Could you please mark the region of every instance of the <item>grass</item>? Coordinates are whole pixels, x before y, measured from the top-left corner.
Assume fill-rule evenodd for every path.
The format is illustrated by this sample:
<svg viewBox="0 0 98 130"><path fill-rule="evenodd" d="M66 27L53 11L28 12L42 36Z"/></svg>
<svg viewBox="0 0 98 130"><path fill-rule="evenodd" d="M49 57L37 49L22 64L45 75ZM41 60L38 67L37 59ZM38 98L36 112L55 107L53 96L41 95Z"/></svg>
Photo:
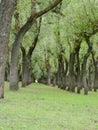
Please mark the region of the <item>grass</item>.
<svg viewBox="0 0 98 130"><path fill-rule="evenodd" d="M5 99L1 100L0 101L0 130L98 130L98 92L94 93L95 92L90 92L88 96L84 96L83 93L80 95L74 93L70 93L56 88L48 87L44 85L40 84L36 83L38 84L32 84L25 88L20 88L18 92L13 92L9 91L7 83L5 90Z"/></svg>

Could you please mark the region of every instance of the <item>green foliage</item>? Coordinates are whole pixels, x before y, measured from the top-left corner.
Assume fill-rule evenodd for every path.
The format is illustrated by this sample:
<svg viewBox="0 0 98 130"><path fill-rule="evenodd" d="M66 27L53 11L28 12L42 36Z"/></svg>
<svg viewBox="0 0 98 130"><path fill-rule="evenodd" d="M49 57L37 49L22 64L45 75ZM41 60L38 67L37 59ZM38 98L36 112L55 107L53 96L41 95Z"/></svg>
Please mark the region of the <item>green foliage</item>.
<svg viewBox="0 0 98 130"><path fill-rule="evenodd" d="M98 1L96 0L68 0L62 2L60 13L58 15L55 11L57 8L51 11L47 14L43 16L41 30L39 40L38 42L35 50L32 57L32 63L33 73L36 79L40 78L43 74L43 72L46 76L45 61L45 55L46 55L50 55L49 56L48 59L51 66L51 70L52 74L56 72L57 70L57 59L58 55L61 51L60 45L64 49L63 57L67 58L67 60L69 60L69 56L71 51L74 51L74 48L76 44L75 40L79 38L82 42L82 43L80 51L80 61L82 62L84 54L85 54L87 50L87 46L83 36L84 36L84 32L91 33L94 31L92 30L96 28L96 23L98 20ZM31 0L25 1L18 0L18 4L17 9L19 11L20 17L20 26L22 26L27 20L31 13ZM36 33L36 28L34 25L26 34L23 40L23 45L26 49L27 52L32 43L34 39L34 37ZM11 50L12 44L14 42L15 34L14 35L15 27L14 28L15 24L14 18L13 16L11 31L10 39L9 50ZM37 0L37 11L41 10L42 9L51 2L53 2L53 0L41 1L43 0ZM92 36L91 40L94 45L93 48L94 46L95 57L97 57L98 53L98 47L96 44L98 41L98 34L94 35L96 36ZM58 31L60 31L60 44L59 46L57 42L58 38L57 33L58 35ZM19 62L20 64L21 62L21 57ZM49 51L51 52L48 54L48 50Z"/></svg>
<svg viewBox="0 0 98 130"><path fill-rule="evenodd" d="M90 92L88 96L84 96L83 93L80 95L74 94L60 90L55 87L54 88L39 84L32 84L26 88L22 88L17 92L13 92L9 91L8 86L8 84L6 84L5 91L5 99L1 100L0 101L0 130L33 130L31 129L38 130L66 130L64 129L73 130L85 130L83 129L90 130L97 130L98 128L98 92L94 93L95 92Z"/></svg>

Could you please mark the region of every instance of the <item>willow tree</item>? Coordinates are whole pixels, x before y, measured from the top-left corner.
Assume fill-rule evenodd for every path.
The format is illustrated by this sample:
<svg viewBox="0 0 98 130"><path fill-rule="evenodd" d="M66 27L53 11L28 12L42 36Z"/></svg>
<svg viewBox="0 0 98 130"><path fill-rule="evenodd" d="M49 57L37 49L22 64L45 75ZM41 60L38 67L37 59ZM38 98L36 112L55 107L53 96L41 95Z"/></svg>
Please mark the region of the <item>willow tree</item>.
<svg viewBox="0 0 98 130"><path fill-rule="evenodd" d="M35 12L36 4L36 0L32 0L34 4L34 6L33 10L34 10L30 17L29 17L27 21L20 29L16 36L15 41L13 45L11 56L11 61L10 76L10 89L13 90L17 90L18 88L18 59L20 46L22 42L23 38L27 31L31 28L34 23L36 19L45 14L56 6L61 2L64 0L56 0L47 7L44 9L38 12Z"/></svg>
<svg viewBox="0 0 98 130"><path fill-rule="evenodd" d="M22 54L22 87L24 87L33 82L32 66L32 59L31 61L32 55L36 47L38 40L38 39L40 32L42 18L40 18L39 22L39 26L37 26L38 22L36 25L36 33L34 37L33 41L30 47L29 48L29 49L26 53L26 49L22 44L21 48Z"/></svg>
<svg viewBox="0 0 98 130"><path fill-rule="evenodd" d="M5 66L7 53L7 49L9 37L10 30L11 20L14 9L14 8L16 1L17 0L1 0L0 3L0 98L4 98L4 88L5 72Z"/></svg>
<svg viewBox="0 0 98 130"><path fill-rule="evenodd" d="M67 27L67 34L69 38L69 39L73 39L71 42L71 45L76 46L77 42L73 42L75 41L75 39L79 39L84 45L85 47L87 44L88 48L85 50L88 52L84 52L82 59L81 65L79 66L83 66L81 68L82 73L81 71L80 73L78 69L79 76L80 75L82 75L82 77L80 77L80 83L76 84L77 85L79 86L78 89L78 93L80 93L81 84L83 86L84 90L84 94L87 95L88 93L88 84L87 77L88 79L87 70L87 62L91 53L92 53L92 44L90 40L91 36L92 36L98 32L98 16L97 11L98 13L97 3L98 5L97 1L91 0L92 1L84 0L74 0L73 2L72 0L66 9L64 13L66 14L65 21L66 21L65 24ZM81 54L80 52L82 47L77 48L78 46L75 48L74 48L72 53L74 54L77 50L78 61L78 63L80 59L81 61ZM74 69L75 76L77 73L76 71L77 69L75 65L76 65L76 63L74 64L76 57L75 59L75 55L72 59L73 63L72 64L68 64L74 67L73 70L69 70L69 72L72 72ZM69 76L72 77L72 74ZM71 81L72 83L72 78ZM70 66L69 67L70 69ZM72 84L73 86L73 83ZM80 84L80 87L79 85Z"/></svg>

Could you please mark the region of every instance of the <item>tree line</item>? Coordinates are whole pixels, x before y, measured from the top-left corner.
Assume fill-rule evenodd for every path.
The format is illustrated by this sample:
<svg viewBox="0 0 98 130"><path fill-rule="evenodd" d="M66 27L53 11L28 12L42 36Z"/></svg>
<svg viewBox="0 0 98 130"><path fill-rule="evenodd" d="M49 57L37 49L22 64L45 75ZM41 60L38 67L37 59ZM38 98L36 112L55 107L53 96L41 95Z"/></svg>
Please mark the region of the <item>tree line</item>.
<svg viewBox="0 0 98 130"><path fill-rule="evenodd" d="M37 6L41 4L42 1L30 0L30 7L31 9L29 17L27 17L27 21L22 26L20 21L21 19L17 0L13 0L9 1L5 0L6 1L1 1L0 6L0 30L1 28L0 37L0 67L0 98L4 98L4 83L5 79L9 80L10 84L10 90L18 90L19 88L18 84L20 79L22 82L22 87L24 87L31 83L36 79L42 83L46 83L49 85L56 85L60 88L74 93L77 87L77 93L80 93L82 88L84 88L84 94L87 95L89 90L97 91L98 85L97 87L98 81L98 65L97 52L94 50L92 37L95 36L97 37L98 27L98 17L96 12L97 10L97 4L94 0L90 1L86 1L76 0L71 2L70 0L66 1L60 0L56 0L53 2L49 2L49 6L47 6L43 9L41 11L37 11ZM44 25L44 20L42 19L46 19L46 23L48 27L52 25L51 37L53 36L54 41L50 40L50 42L54 42L52 46L46 44L45 46L40 44L41 36L45 39L45 32L42 35L41 29ZM33 38L30 45L24 46L23 41L24 43L24 38L28 32L30 33L29 37L32 37L32 34L30 30L33 26ZM9 45L9 41L10 31L14 36L14 40L11 51L8 46ZM14 32L11 32L11 23L12 17L14 20ZM82 45L87 47L86 51L82 55L81 53ZM50 14L43 17L47 12L51 10L51 17L49 20L48 18ZM40 53L37 53L37 49L43 51L41 56ZM38 67L37 74L33 71ZM42 30L47 32L48 29ZM10 60L6 60L8 56ZM21 60L20 64L19 61L21 56ZM46 39L45 42L49 42ZM21 49L21 54L19 53ZM97 43L97 39L95 42ZM28 47L28 51L26 48Z"/></svg>

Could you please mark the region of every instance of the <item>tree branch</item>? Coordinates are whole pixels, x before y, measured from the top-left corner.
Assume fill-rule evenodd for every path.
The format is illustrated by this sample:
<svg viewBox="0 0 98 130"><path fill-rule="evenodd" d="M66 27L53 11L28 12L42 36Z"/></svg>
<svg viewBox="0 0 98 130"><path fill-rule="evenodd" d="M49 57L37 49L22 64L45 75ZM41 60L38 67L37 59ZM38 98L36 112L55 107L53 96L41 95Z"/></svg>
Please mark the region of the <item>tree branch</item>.
<svg viewBox="0 0 98 130"><path fill-rule="evenodd" d="M32 55L32 53L34 50L36 46L40 32L41 25L42 17L40 17L39 24L39 26L37 28L37 34L36 34L33 42L29 49L28 53L28 57L30 55Z"/></svg>

